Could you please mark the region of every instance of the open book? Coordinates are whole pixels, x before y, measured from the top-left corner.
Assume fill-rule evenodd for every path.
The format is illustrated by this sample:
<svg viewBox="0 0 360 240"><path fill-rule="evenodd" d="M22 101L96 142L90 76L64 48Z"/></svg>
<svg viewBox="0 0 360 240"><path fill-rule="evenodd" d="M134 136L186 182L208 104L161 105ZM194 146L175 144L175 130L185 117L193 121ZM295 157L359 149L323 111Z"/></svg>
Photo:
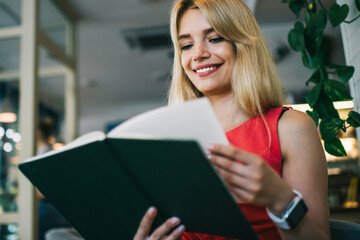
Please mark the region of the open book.
<svg viewBox="0 0 360 240"><path fill-rule="evenodd" d="M64 148L31 158L19 165L21 171L64 216L85 239L132 239L145 212L151 206L157 207L158 215L154 227L173 216L178 216L189 231L216 235L234 238L257 239L257 236L237 205L221 179L205 156L207 143L217 143L228 144L226 137L208 100L204 98L173 106L159 108L137 116L121 124L106 135L100 132L89 133L68 144Z"/></svg>

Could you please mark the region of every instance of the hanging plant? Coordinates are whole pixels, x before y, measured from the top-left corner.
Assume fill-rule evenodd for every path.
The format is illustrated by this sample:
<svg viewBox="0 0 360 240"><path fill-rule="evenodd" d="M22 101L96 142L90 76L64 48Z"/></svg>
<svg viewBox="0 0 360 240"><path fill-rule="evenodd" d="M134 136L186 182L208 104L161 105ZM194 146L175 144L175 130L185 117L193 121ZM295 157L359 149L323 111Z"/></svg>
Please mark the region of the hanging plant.
<svg viewBox="0 0 360 240"><path fill-rule="evenodd" d="M311 89L306 96L306 100L312 109L306 113L311 116L317 126L320 120L320 132L324 141L325 149L328 153L337 156L347 156L346 152L341 142L337 137L339 131L345 131L351 126L356 128L360 126L360 114L352 110L345 119L341 119L338 112L335 108L333 102L340 101L351 100L352 98L345 84L350 80L356 69L352 66L330 64L325 56L330 50L323 46L323 36L328 20L328 18L333 28L337 27L342 23L350 23L356 20L360 15L349 21L346 20L349 12L349 6L345 4L341 6L335 3L327 10L320 0L282 0L283 3L288 3L291 11L295 14L298 20L303 13L305 21L297 21L288 34L288 40L289 44L294 51L301 53L303 66L314 71L310 78L306 82L306 86L312 85ZM360 0L354 0L357 10L360 11Z"/></svg>

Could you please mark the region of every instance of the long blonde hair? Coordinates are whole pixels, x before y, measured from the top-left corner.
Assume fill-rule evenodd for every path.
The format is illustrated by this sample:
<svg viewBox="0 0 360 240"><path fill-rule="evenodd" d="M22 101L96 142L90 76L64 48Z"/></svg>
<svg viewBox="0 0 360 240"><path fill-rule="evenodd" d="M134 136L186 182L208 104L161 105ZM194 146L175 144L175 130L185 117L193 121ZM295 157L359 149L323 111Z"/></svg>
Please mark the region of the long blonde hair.
<svg viewBox="0 0 360 240"><path fill-rule="evenodd" d="M183 70L181 63L181 53L178 40L179 30L179 23L182 16L187 9L199 9L217 33L226 39L232 42L235 48L236 56L232 77L232 88L235 98L245 111L253 116L261 116L272 107L278 107L284 104L284 97L273 59L253 14L249 8L240 0L177 0L174 3L171 15L170 25L171 35L174 47L174 58L172 74L172 80L169 92L169 104L175 104L203 96L201 92L195 88Z"/></svg>

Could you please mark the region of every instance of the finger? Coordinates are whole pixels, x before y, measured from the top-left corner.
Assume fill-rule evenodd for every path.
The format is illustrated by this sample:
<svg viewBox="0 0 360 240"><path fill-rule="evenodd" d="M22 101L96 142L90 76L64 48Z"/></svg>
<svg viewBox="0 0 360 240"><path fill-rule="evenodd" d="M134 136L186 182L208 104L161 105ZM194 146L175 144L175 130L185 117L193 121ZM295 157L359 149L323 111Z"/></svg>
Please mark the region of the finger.
<svg viewBox="0 0 360 240"><path fill-rule="evenodd" d="M246 164L251 163L256 156L256 155L245 151L231 145L213 144L207 145L207 149L213 154L217 155L221 155L235 161L235 160L239 160Z"/></svg>
<svg viewBox="0 0 360 240"><path fill-rule="evenodd" d="M154 231L150 237L150 240L156 240L160 239L174 230L174 228L180 224L180 219L176 217L173 217L169 219Z"/></svg>
<svg viewBox="0 0 360 240"><path fill-rule="evenodd" d="M244 189L238 188L233 186L229 184L228 185L229 191L232 193L236 200L245 203L254 203L255 199L255 195L249 192Z"/></svg>
<svg viewBox="0 0 360 240"><path fill-rule="evenodd" d="M182 239L183 234L185 230L185 226L183 225L178 226L175 230L174 228L173 232L165 239L168 240L178 240Z"/></svg>
<svg viewBox="0 0 360 240"><path fill-rule="evenodd" d="M137 232L135 235L134 239L138 240L147 238L147 237L149 234L153 223L157 213L157 211L155 207L150 207L152 208L149 208L144 216L141 221Z"/></svg>
<svg viewBox="0 0 360 240"><path fill-rule="evenodd" d="M223 177L224 181L230 186L234 187L235 188L243 189L245 191L252 193L256 193L260 191L261 187L261 185L259 183L252 180L248 178L237 175L224 169L218 168L218 170L219 174Z"/></svg>
<svg viewBox="0 0 360 240"><path fill-rule="evenodd" d="M218 168L224 169L240 176L245 176L247 172L247 166L243 164L241 164L235 161L233 161L227 158L220 155L215 155L213 153L209 159L213 164L215 166Z"/></svg>

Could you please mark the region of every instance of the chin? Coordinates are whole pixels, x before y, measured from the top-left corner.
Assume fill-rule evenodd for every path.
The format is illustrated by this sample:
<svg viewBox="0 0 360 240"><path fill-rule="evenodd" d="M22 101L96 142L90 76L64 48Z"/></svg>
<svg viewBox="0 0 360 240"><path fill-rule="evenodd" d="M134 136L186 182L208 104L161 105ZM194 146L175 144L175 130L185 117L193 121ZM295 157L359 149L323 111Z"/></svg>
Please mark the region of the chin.
<svg viewBox="0 0 360 240"><path fill-rule="evenodd" d="M199 91L205 95L210 93L214 92L215 89L213 88L204 87L200 87L196 89L200 90Z"/></svg>
<svg viewBox="0 0 360 240"><path fill-rule="evenodd" d="M195 85L199 91L204 92L210 91L214 91L215 89L219 87L220 86L217 86L211 83L207 82L200 82L199 84Z"/></svg>

